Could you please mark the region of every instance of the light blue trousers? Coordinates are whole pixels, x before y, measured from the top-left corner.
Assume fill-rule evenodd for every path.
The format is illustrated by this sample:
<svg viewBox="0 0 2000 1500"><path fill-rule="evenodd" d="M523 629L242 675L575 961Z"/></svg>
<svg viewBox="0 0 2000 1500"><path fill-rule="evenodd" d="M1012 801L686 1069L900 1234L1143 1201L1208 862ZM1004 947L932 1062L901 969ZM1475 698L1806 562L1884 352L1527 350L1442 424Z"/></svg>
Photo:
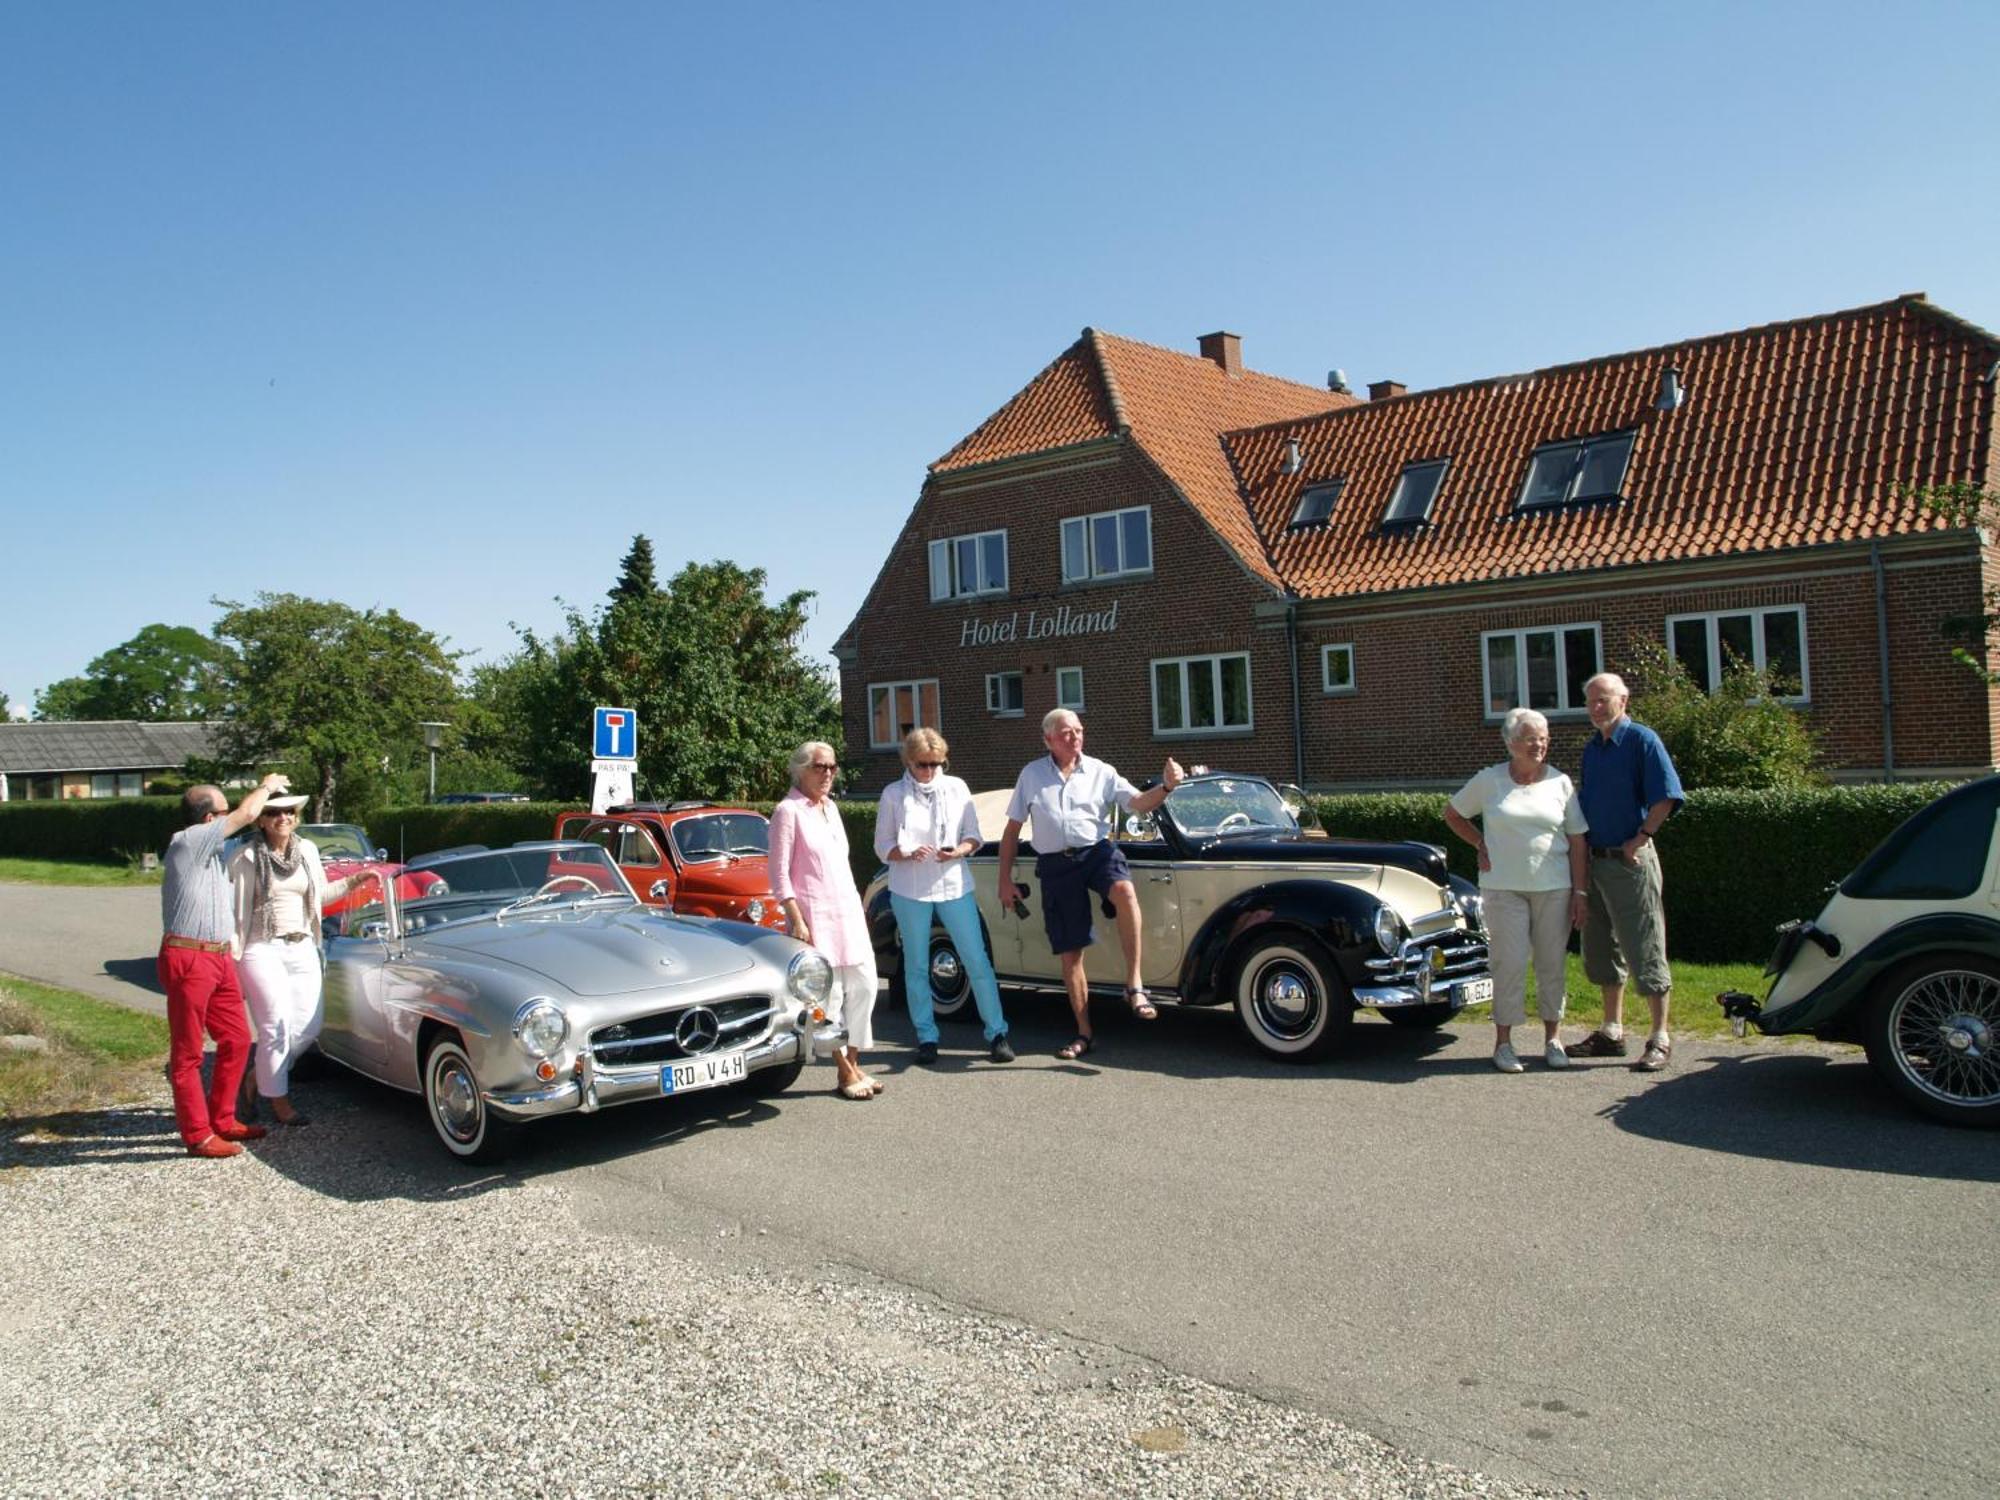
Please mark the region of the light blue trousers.
<svg viewBox="0 0 2000 1500"><path fill-rule="evenodd" d="M970 891L945 902L926 902L891 893L892 909L898 925L902 948L904 985L909 1012L919 1042L939 1042L929 977L929 964L933 914L941 919L967 972L988 1043L1008 1032L993 969L984 943L975 897Z"/></svg>

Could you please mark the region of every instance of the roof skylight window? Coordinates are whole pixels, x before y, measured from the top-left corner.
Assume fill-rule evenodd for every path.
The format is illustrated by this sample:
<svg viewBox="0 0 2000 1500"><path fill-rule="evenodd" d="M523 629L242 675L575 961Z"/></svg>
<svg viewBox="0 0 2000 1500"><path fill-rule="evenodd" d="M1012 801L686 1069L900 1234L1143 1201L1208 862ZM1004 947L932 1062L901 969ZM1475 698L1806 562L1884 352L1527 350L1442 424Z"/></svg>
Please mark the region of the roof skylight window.
<svg viewBox="0 0 2000 1500"><path fill-rule="evenodd" d="M1521 509L1619 498L1636 434L1626 431L1547 445L1536 450L1517 506Z"/></svg>
<svg viewBox="0 0 2000 1500"><path fill-rule="evenodd" d="M1401 472L1381 520L1383 526L1415 525L1427 521L1449 463L1448 459L1408 463Z"/></svg>
<svg viewBox="0 0 2000 1500"><path fill-rule="evenodd" d="M1344 484L1344 477L1337 477L1332 480L1311 485L1304 490L1289 525L1291 530L1324 524L1329 518Z"/></svg>

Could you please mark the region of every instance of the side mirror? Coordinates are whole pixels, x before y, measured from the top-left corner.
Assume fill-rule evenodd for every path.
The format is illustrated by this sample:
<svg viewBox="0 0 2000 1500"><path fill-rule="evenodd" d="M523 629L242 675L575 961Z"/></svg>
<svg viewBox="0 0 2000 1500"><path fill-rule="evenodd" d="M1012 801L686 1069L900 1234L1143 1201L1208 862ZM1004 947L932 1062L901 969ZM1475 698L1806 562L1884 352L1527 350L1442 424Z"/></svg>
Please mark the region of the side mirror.
<svg viewBox="0 0 2000 1500"><path fill-rule="evenodd" d="M388 851L384 848L376 848L373 853L373 859L378 862L387 862L389 858Z"/></svg>
<svg viewBox="0 0 2000 1500"><path fill-rule="evenodd" d="M1158 837L1157 824L1152 814L1130 814L1125 818L1124 831L1127 838L1137 840L1150 840Z"/></svg>

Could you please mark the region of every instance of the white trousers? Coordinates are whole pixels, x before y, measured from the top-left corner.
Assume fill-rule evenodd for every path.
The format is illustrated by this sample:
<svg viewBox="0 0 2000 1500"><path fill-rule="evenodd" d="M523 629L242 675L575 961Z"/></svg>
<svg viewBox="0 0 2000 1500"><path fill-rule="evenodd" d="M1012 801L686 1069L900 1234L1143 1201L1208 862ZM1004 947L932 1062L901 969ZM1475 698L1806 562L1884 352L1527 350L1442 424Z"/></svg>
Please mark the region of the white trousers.
<svg viewBox="0 0 2000 1500"><path fill-rule="evenodd" d="M309 940L295 943L269 942L248 945L239 964L240 983L251 1014L256 1045L254 1073L259 1094L269 1099L289 1094L289 1073L295 1059L319 1034L322 1018L321 998L322 978L321 957L315 944Z"/></svg>
<svg viewBox="0 0 2000 1500"><path fill-rule="evenodd" d="M1569 889L1531 892L1481 888L1489 940L1489 965L1494 988L1491 1014L1495 1025L1518 1026L1526 1020L1526 977L1532 957L1537 985L1537 1008L1543 1022L1561 1021L1566 1003L1566 947L1571 932Z"/></svg>
<svg viewBox="0 0 2000 1500"><path fill-rule="evenodd" d="M847 1033L847 1045L859 1050L873 1048L872 1016L877 990L877 974L873 958L851 965L832 967L832 981L825 1003L825 1009L830 1022L844 1026Z"/></svg>

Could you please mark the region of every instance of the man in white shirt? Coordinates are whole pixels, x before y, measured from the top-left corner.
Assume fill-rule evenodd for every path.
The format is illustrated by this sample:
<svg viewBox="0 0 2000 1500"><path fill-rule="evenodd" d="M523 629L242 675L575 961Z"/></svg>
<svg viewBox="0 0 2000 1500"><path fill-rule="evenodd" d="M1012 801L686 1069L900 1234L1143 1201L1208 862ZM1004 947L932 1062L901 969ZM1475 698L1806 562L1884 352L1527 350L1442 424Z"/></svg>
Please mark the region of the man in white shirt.
<svg viewBox="0 0 2000 1500"><path fill-rule="evenodd" d="M1094 1047L1082 950L1094 940L1090 903L1093 892L1111 902L1127 968L1126 998L1137 1018L1151 1021L1157 1014L1142 985L1140 970L1141 921L1135 890L1123 853L1110 841L1111 822L1106 810L1112 803L1135 815L1152 812L1183 779L1183 769L1169 756L1160 783L1143 794L1108 764L1083 755L1084 729L1076 713L1059 707L1043 718L1043 737L1049 753L1026 766L1017 778L999 851L997 876L1003 905L1012 899L1014 862L1023 824L1031 824L1043 918L1052 949L1057 955L1077 1026L1076 1038L1057 1053L1066 1060L1082 1057Z"/></svg>

